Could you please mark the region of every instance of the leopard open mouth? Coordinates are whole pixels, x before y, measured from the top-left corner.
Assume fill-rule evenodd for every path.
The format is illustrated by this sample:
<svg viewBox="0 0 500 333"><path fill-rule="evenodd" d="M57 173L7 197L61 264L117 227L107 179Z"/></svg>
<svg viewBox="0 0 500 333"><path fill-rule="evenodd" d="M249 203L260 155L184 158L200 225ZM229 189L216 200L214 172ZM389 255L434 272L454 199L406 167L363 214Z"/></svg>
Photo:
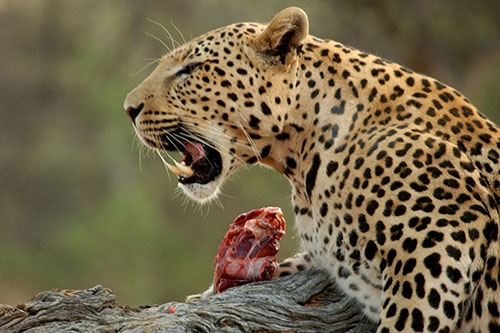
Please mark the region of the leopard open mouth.
<svg viewBox="0 0 500 333"><path fill-rule="evenodd" d="M160 145L162 149L169 151L183 151L184 156L182 157L181 162L175 162L175 166L164 161L166 165L177 177L180 184L190 184L195 183L202 184L206 184L214 180L220 175L222 168L222 161L220 153L212 147L213 145L200 137L200 141L195 140L189 141L181 141L175 140L180 143L174 145L172 139L159 137L161 141Z"/></svg>

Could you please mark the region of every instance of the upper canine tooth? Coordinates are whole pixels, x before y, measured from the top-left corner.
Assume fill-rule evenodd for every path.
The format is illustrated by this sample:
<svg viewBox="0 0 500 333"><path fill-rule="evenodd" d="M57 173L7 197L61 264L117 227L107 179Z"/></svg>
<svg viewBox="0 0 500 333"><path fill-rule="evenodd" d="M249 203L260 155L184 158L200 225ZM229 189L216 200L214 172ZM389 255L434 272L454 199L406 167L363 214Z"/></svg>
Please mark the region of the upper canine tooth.
<svg viewBox="0 0 500 333"><path fill-rule="evenodd" d="M183 173L179 168L175 166L165 162L165 164L171 172L172 172L176 175L180 177L181 175L182 177Z"/></svg>
<svg viewBox="0 0 500 333"><path fill-rule="evenodd" d="M175 166L185 175L189 177L193 175L194 173L194 172L191 168L191 167L181 164L177 162L175 162Z"/></svg>

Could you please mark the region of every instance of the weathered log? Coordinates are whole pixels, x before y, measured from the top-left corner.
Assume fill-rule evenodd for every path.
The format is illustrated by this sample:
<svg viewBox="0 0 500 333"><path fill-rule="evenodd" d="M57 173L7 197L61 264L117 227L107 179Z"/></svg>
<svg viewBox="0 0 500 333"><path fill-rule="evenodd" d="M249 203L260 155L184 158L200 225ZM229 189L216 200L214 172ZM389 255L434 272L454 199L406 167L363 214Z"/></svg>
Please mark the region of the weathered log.
<svg viewBox="0 0 500 333"><path fill-rule="evenodd" d="M158 332L264 332L288 331L309 332L366 332L375 331L376 326L363 318L360 307L355 302L339 293L329 279L326 273L319 271L307 271L265 282L259 282L229 289L222 293L190 303L171 302L166 304L136 308L118 305L112 292L108 289L98 286L83 291L65 290L43 291L26 303L15 307L0 304L0 332L86 332L90 331L103 332L113 331Z"/></svg>

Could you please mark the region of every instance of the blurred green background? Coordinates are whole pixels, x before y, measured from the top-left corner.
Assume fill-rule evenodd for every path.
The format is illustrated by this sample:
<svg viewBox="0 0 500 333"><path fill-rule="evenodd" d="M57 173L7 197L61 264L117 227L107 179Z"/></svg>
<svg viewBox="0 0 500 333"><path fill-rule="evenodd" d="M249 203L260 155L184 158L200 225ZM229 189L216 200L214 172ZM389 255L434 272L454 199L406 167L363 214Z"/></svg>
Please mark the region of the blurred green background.
<svg viewBox="0 0 500 333"><path fill-rule="evenodd" d="M229 223L241 212L270 205L282 206L288 223L288 234L282 242L281 259L297 251L298 243L289 202L289 184L275 172L257 166L241 170L224 188L219 205L199 207L177 194L175 178L167 175L159 159L142 149L122 108L124 97L154 68L140 69L167 51L147 32L169 43L166 33L149 19L162 23L178 40L182 40L171 21L189 38L220 26L240 21L267 22L281 9L291 5L302 7L309 15L311 33L322 38L333 39L398 62L416 70L433 76L465 93L481 111L500 122L500 1L279 1L189 0L179 1L93 0L0 0L0 206L0 303L14 304L26 301L39 291L54 288L86 288L101 284L112 289L121 304L138 305L178 300L205 289L211 283L214 256Z"/></svg>

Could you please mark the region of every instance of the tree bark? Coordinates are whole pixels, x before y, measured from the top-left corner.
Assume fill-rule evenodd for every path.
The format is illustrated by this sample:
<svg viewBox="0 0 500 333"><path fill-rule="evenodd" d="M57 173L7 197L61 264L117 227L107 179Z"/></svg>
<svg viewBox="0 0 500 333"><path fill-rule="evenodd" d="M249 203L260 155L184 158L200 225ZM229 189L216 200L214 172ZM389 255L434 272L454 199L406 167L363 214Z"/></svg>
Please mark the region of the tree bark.
<svg viewBox="0 0 500 333"><path fill-rule="evenodd" d="M26 303L18 306L0 305L0 332L106 332L110 331L157 332L290 332L374 332L377 326L364 319L358 304L338 292L325 272L315 270L303 272L265 282L252 283L239 287L232 288L214 296L188 303L171 302L166 304L136 308L118 305L112 292L108 289L98 286L81 291L69 290L55 290L42 292Z"/></svg>

